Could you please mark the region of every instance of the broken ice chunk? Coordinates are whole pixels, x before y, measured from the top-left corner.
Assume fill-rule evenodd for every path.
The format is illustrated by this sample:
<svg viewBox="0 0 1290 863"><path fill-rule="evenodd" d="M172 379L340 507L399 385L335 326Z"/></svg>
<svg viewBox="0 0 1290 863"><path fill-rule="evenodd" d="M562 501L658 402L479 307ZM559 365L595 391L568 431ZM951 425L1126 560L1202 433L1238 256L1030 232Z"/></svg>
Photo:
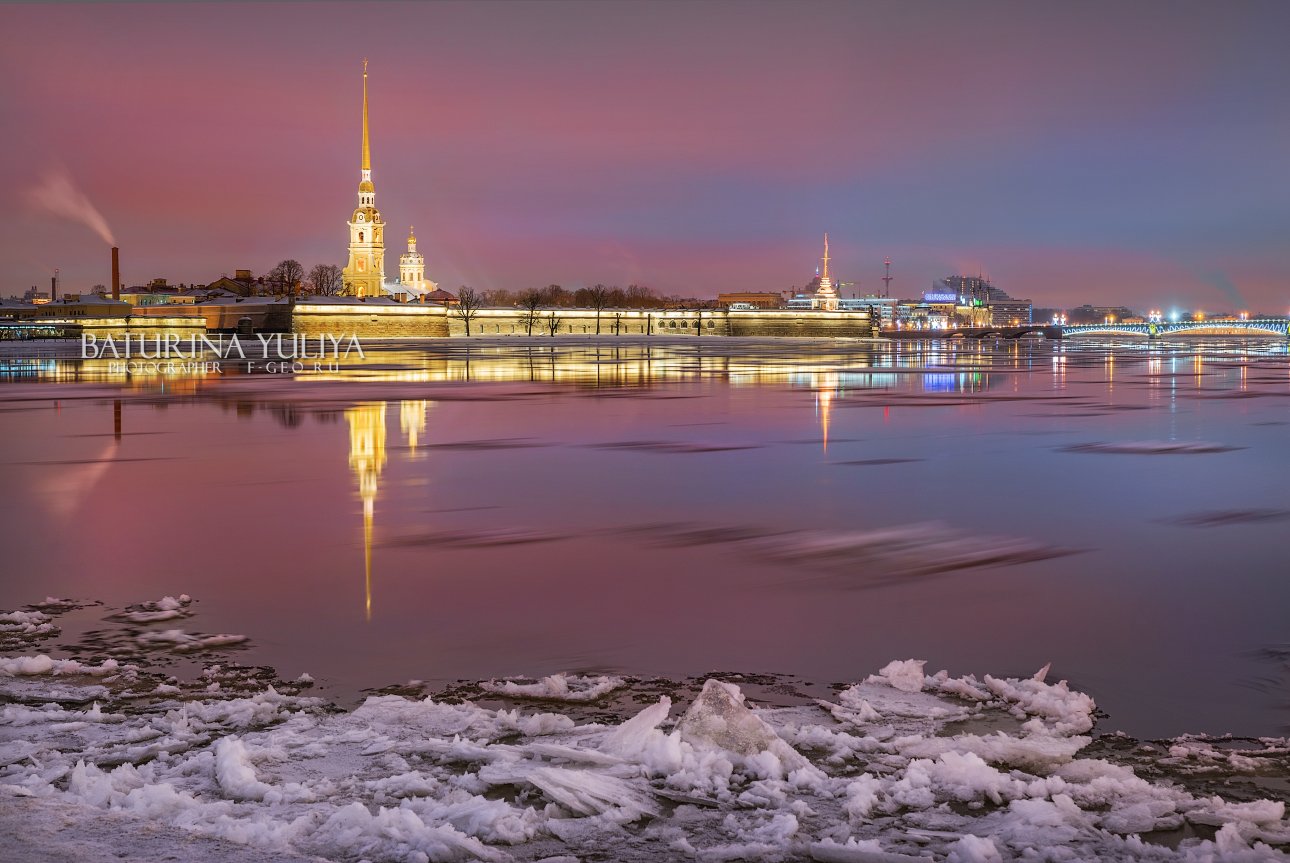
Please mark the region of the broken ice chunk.
<svg viewBox="0 0 1290 863"><path fill-rule="evenodd" d="M755 759L769 768L773 778L784 778L794 771L803 770L813 773L819 773L805 758L780 738L771 727L744 704L744 697L737 686L714 679L707 679L701 692L679 722L678 729L683 740L698 746L713 746L748 759Z"/></svg>
<svg viewBox="0 0 1290 863"><path fill-rule="evenodd" d="M865 682L884 682L896 689L907 692L920 692L924 686L924 667L927 661L910 659L905 661L895 660L891 661L880 670L877 675L872 676Z"/></svg>

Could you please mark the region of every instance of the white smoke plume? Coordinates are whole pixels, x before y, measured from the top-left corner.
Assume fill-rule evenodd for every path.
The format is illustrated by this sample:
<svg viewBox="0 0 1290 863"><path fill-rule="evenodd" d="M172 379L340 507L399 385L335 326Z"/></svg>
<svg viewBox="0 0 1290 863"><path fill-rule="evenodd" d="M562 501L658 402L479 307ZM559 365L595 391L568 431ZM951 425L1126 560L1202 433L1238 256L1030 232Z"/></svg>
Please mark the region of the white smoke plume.
<svg viewBox="0 0 1290 863"><path fill-rule="evenodd" d="M28 191L28 199L32 205L53 215L83 224L95 232L110 246L116 245L113 235L104 217L77 187L66 170L61 168L48 171L39 184Z"/></svg>

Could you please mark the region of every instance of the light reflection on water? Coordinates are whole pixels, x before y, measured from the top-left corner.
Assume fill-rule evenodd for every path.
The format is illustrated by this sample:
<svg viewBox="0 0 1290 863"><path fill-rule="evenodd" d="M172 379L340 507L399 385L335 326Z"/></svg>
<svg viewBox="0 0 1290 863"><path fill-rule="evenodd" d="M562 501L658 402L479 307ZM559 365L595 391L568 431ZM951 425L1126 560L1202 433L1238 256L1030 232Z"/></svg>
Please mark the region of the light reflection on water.
<svg viewBox="0 0 1290 863"><path fill-rule="evenodd" d="M396 682L605 667L638 674L690 674L716 669L789 672L824 681L851 680L893 657L920 656L959 672L1023 673L1054 659L1056 671L1094 693L1117 727L1145 735L1197 730L1272 733L1284 724L1285 671L1269 667L1265 649L1290 640L1283 613L1290 595L1280 555L1290 383L1285 342L893 344L718 340L677 342L379 344L338 374L123 377L101 363L53 358L0 360L3 506L0 534L10 571L0 586L0 606L12 608L51 595L94 597L118 605L186 591L201 600L195 627L250 635L254 660L328 680L338 694ZM1188 455L1080 454L1080 444L1218 442L1233 451Z"/></svg>

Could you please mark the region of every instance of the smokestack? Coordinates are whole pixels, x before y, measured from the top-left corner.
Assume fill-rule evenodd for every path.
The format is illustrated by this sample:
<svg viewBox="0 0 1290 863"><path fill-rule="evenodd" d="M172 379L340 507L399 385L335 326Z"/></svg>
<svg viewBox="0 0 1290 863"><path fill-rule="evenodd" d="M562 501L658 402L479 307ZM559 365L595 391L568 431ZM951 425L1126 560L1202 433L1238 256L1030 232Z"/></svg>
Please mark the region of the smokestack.
<svg viewBox="0 0 1290 863"><path fill-rule="evenodd" d="M51 302L55 302L57 299L57 276L51 276Z"/></svg>
<svg viewBox="0 0 1290 863"><path fill-rule="evenodd" d="M113 246L111 250L112 270L112 299L119 301L120 297L119 251L118 247Z"/></svg>

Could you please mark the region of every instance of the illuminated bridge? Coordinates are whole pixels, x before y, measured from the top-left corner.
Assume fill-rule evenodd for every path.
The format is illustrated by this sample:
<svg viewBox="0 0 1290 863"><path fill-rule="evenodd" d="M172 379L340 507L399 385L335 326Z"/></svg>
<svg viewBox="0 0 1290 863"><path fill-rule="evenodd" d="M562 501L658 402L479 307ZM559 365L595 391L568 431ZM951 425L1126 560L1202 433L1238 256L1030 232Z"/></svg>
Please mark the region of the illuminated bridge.
<svg viewBox="0 0 1290 863"><path fill-rule="evenodd" d="M1064 337L1087 335L1126 335L1153 338L1175 335L1270 335L1290 338L1290 318L1279 317L1273 318L1229 319L1169 322L1122 323L1118 322L1082 325L1062 325L1060 329Z"/></svg>

